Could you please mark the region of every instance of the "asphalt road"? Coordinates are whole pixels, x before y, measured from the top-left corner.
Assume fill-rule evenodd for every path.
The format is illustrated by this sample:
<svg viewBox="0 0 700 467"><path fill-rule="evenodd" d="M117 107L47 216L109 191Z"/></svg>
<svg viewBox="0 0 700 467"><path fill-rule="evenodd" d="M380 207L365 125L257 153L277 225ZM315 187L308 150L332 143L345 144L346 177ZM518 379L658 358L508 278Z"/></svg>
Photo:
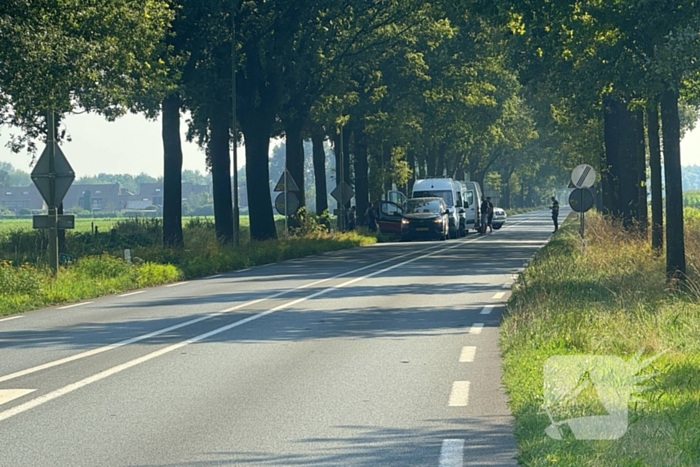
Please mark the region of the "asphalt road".
<svg viewBox="0 0 700 467"><path fill-rule="evenodd" d="M96 299L66 307L39 310L0 321L0 466L324 466L516 466L512 423L501 384L498 332L501 311L518 270L550 238L552 227L547 211L510 217L504 228L492 234L450 241L382 244L296 260L209 278Z"/></svg>

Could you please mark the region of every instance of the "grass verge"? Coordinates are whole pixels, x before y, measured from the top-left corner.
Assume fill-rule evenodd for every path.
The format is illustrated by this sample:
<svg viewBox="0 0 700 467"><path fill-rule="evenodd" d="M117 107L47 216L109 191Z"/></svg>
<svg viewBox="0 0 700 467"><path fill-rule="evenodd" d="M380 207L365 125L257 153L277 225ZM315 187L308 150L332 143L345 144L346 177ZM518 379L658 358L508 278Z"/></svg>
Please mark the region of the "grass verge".
<svg viewBox="0 0 700 467"><path fill-rule="evenodd" d="M78 301L105 295L168 283L183 279L195 278L274 262L375 243L376 237L354 233L328 234L318 232L299 237L291 237L287 240L271 240L263 242L246 242L237 247L219 245L209 227L204 225L201 229L194 227L187 231L187 249L175 250L158 247L136 247L132 249L133 264L128 264L118 257L116 253L80 257L72 264L62 266L58 278L54 279L46 267L24 264L17 268L7 261L0 263L0 316L8 315L43 307Z"/></svg>
<svg viewBox="0 0 700 467"><path fill-rule="evenodd" d="M700 466L700 308L698 289L692 285L700 283L696 267L700 252L700 215L688 212L686 228L686 248L691 271L688 290L682 292L670 290L665 281L665 262L663 257L654 258L645 240L627 238L618 228L596 215L589 216L587 222L587 249L583 253L575 222L568 222L522 274L515 285L502 326L501 347L504 358L504 381L509 397L509 404L516 421L515 431L519 446L519 462L527 466ZM601 403L606 397L600 382L580 386L582 392L567 401L565 379L548 375L545 388L545 368L550 357L592 355L618 357L629 363L640 348L644 352L640 360L665 352L639 373L647 376L647 390L637 392L639 401L619 406L629 411L624 417L624 434L619 439L599 440L576 439L569 425L561 425L562 440L550 438L545 432L552 422L543 408L547 405L555 421L595 415L608 415L613 413ZM594 369L587 373L573 374L571 389ZM625 399L624 381L615 390ZM608 375L608 383L613 380L620 382L623 375Z"/></svg>

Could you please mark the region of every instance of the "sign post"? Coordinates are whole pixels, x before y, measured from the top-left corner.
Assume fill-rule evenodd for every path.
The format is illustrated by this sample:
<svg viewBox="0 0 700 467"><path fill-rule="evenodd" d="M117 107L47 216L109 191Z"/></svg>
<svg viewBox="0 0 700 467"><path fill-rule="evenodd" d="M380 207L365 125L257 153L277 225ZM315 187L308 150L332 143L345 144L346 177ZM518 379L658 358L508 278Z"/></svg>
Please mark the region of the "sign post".
<svg viewBox="0 0 700 467"><path fill-rule="evenodd" d="M592 194L589 189L594 185L596 178L596 172L593 167L587 164L581 164L573 169L571 175L571 183L576 189L570 194L569 203L573 210L580 213L580 227L579 232L582 239L584 239L585 223L585 212L592 208L594 199Z"/></svg>
<svg viewBox="0 0 700 467"><path fill-rule="evenodd" d="M288 237L288 216L298 210L299 206L299 201L295 193L301 191L293 179L289 171L285 167L285 169L274 189L275 192L283 192L275 199L275 206L278 212L285 216L285 237Z"/></svg>
<svg viewBox="0 0 700 467"><path fill-rule="evenodd" d="M58 273L59 260L58 241L58 229L74 228L74 216L66 215L58 216L58 208L69 188L75 178L75 174L60 148L57 144L55 138L55 121L53 109L47 114L47 145L37 162L31 174L32 179L48 207L48 216L35 216L33 220L33 228L49 228L49 264L55 277Z"/></svg>

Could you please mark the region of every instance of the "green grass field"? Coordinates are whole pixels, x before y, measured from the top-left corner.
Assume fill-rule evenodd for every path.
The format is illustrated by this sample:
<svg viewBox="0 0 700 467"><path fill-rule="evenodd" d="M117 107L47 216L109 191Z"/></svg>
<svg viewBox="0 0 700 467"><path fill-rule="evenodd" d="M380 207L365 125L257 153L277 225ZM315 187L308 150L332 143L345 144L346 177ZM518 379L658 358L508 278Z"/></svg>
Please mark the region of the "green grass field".
<svg viewBox="0 0 700 467"><path fill-rule="evenodd" d="M121 218L76 218L74 232L88 232L92 231L93 227L97 227L100 232L108 232L117 222L129 219L121 216ZM24 219L0 219L0 234L13 230L32 230L32 218ZM213 221L213 216L203 216L199 217L183 217L183 224L185 224L191 219L199 219ZM249 227L249 216L240 216L240 223L241 227ZM283 219L283 216L277 216L276 220Z"/></svg>
<svg viewBox="0 0 700 467"><path fill-rule="evenodd" d="M511 410L515 417L520 463L529 467L562 466L598 467L689 466L700 465L700 287L700 212L687 209L686 214L686 250L689 267L688 287L673 290L666 282L664 257L653 257L647 241L628 238L617 228L593 213L587 220L587 249L583 251L574 222L568 222L522 274L515 285L502 326L501 347L504 358L504 380ZM608 440L577 439L568 422L555 427L551 422L611 414L600 402L611 394L622 394L625 413L620 412L621 438ZM584 355L624 360L624 368L633 368L631 376L624 376L624 371L604 369L607 386L588 384L585 376L597 371L595 366L589 366L588 373L573 372L570 378L564 373L545 379L545 369L562 356L580 360ZM646 367L633 365L637 351L643 352L639 360L660 356ZM568 393L567 381L583 390L578 394ZM600 425L593 433L598 436L607 425ZM558 431L562 439L554 439L547 435ZM564 371L574 368L570 359ZM634 389L627 399L626 388ZM647 379L633 380L635 374Z"/></svg>

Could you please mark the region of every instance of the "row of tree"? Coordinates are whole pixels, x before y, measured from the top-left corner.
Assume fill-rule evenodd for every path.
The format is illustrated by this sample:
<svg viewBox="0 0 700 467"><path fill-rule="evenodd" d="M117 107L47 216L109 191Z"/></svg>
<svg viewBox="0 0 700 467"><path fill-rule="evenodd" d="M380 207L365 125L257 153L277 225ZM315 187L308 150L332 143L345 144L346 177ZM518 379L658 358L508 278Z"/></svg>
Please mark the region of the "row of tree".
<svg viewBox="0 0 700 467"><path fill-rule="evenodd" d="M534 185L564 183L569 168L584 161L601 167L604 211L621 218L627 230L646 227L646 144L648 140L653 200L652 225L655 248L661 247L660 131L662 127L666 179L668 267L671 277L684 273L680 156L681 107L698 103L698 59L700 11L693 0L621 0L614 2L484 0L438 1L410 0L278 0L263 2L244 0L96 0L79 12L46 2L11 0L0 5L0 121L25 128L17 147L42 134L46 108L62 114L81 108L115 118L127 110L162 116L164 153L164 243L182 247L180 113L191 112L187 136L205 148L213 185L216 232L221 242L231 242L235 230L231 194L231 147L246 144L245 172L252 239L276 237L269 186L269 146L271 137L285 137L286 166L301 189L301 205L305 205L303 140L312 140L317 212L326 209L328 192L324 142L330 138L336 153L336 181L353 184L359 212L393 185L410 186L411 179L444 175L500 185L506 200Z"/></svg>

